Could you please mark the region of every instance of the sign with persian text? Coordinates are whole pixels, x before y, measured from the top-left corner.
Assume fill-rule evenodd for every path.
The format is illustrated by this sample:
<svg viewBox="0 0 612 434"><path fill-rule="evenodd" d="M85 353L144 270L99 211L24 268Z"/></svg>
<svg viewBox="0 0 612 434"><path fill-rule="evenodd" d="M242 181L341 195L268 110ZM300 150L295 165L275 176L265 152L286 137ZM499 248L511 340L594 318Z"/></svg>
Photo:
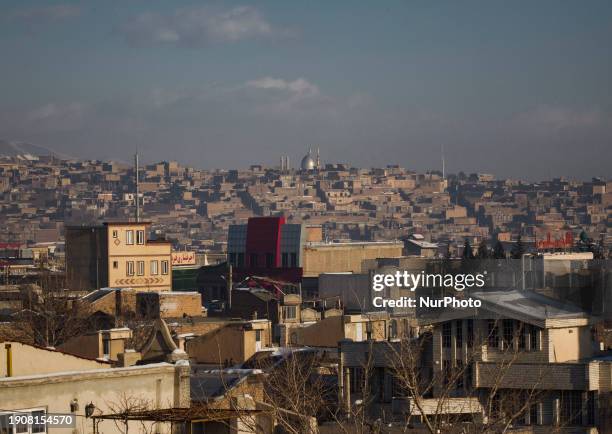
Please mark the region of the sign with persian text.
<svg viewBox="0 0 612 434"><path fill-rule="evenodd" d="M196 265L196 253L189 251L184 251L182 252L172 252L172 256L171 260L172 266L187 265Z"/></svg>

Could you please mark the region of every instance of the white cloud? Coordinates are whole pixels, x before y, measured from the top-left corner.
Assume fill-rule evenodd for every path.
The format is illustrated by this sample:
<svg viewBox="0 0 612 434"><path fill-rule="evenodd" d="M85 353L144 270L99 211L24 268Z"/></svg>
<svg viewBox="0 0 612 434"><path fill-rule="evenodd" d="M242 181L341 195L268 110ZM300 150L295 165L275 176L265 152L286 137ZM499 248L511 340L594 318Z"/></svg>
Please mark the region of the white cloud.
<svg viewBox="0 0 612 434"><path fill-rule="evenodd" d="M315 96L320 95L319 87L302 78L299 78L293 81L289 81L282 79L270 77L265 77L259 79L248 81L246 85L253 88L262 89L268 89L288 91L294 94L302 96Z"/></svg>
<svg viewBox="0 0 612 434"><path fill-rule="evenodd" d="M54 130L72 130L80 127L87 113L87 108L83 103L77 102L66 103L68 104L49 103L33 109L24 116L26 122L30 125L40 128L46 128Z"/></svg>
<svg viewBox="0 0 612 434"><path fill-rule="evenodd" d="M282 32L274 28L256 8L249 6L240 6L221 11L206 7L198 7L178 9L174 13L169 15L147 12L134 17L124 24L122 30L130 43L137 45L171 45L193 47L200 47L212 43L234 42L246 39L268 37Z"/></svg>

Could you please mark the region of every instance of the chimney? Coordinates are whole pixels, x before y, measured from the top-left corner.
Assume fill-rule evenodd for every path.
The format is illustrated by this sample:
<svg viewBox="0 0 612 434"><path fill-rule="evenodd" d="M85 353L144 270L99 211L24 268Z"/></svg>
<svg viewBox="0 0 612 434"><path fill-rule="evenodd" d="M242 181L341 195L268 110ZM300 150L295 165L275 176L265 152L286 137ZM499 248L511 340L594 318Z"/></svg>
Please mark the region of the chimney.
<svg viewBox="0 0 612 434"><path fill-rule="evenodd" d="M4 345L7 352L6 365L6 372L7 370L6 376L8 377L12 377L13 373L12 364L12 348L11 344L8 343Z"/></svg>

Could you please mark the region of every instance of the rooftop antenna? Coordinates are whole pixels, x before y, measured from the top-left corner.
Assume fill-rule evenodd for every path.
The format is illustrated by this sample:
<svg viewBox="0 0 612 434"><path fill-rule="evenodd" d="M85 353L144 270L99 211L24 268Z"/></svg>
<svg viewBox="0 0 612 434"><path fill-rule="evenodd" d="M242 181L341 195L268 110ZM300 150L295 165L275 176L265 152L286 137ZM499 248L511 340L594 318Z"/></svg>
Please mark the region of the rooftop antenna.
<svg viewBox="0 0 612 434"><path fill-rule="evenodd" d="M138 150L136 150L135 159L135 201L136 205L135 212L135 218L136 222L140 222L140 211L139 188L139 157Z"/></svg>
<svg viewBox="0 0 612 434"><path fill-rule="evenodd" d="M444 149L444 145L441 145L441 150L442 168L442 178L445 179L445 162Z"/></svg>

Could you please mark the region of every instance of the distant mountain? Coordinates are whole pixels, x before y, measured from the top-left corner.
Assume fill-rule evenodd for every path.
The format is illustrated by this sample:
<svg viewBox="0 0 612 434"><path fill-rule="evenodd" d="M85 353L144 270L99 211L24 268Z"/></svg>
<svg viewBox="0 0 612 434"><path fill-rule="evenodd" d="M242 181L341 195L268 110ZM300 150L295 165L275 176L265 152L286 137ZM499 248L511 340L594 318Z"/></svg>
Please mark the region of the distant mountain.
<svg viewBox="0 0 612 434"><path fill-rule="evenodd" d="M36 145L24 142L13 142L2 140L0 140L0 156L20 157L35 156L33 157L48 156L52 156L60 158L69 158L69 157L40 145Z"/></svg>

